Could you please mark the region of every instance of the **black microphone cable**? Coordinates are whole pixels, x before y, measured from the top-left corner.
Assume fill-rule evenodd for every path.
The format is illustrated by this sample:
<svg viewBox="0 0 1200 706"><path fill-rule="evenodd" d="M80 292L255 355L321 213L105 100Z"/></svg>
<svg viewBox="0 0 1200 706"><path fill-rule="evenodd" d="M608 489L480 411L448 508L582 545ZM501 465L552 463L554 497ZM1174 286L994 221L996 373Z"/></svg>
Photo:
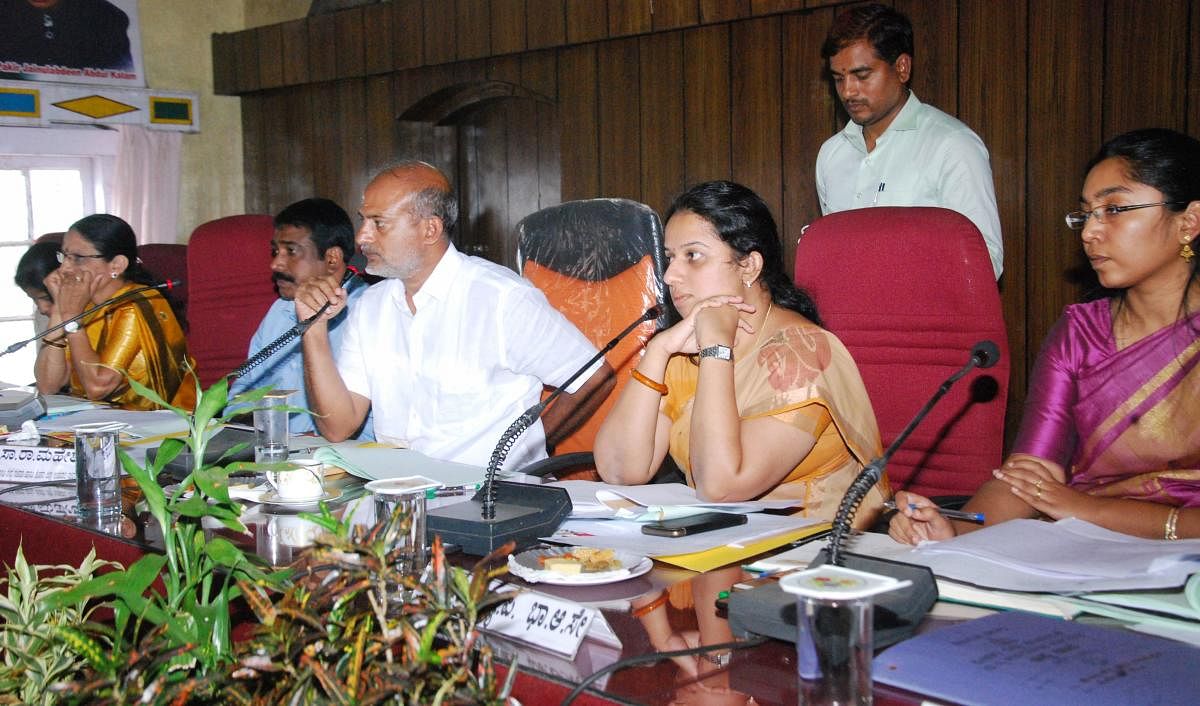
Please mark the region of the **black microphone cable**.
<svg viewBox="0 0 1200 706"><path fill-rule="evenodd" d="M63 328L73 322L79 321L93 313L109 306L119 303L150 290L165 289L170 290L181 284L180 280L168 280L154 285L146 285L129 291L93 306L77 315L43 331L31 338L13 344L3 351L0 356L6 355L19 350L29 343L45 337Z"/></svg>
<svg viewBox="0 0 1200 706"><path fill-rule="evenodd" d="M833 520L828 547L829 560L832 565L843 566L842 547L845 537L850 531L854 516L867 493L880 479L890 458L929 412L954 384L974 368L989 368L999 360L999 349L993 341L985 340L972 346L970 361L944 381L935 393L912 419L883 454L866 465L846 490Z"/></svg>
<svg viewBox="0 0 1200 706"><path fill-rule="evenodd" d="M227 376L231 381L244 375L249 371L264 362L306 332L328 309L331 305L332 301L327 301L313 315L299 322L261 349ZM338 286L343 286L354 276L358 273L357 269L348 265L345 273Z"/></svg>

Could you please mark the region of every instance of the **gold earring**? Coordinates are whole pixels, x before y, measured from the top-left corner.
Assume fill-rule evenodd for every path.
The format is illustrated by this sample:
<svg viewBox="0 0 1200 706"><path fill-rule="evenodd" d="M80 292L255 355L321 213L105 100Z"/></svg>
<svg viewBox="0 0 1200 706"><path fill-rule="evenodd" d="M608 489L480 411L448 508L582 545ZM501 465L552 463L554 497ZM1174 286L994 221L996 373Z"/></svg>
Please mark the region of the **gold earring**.
<svg viewBox="0 0 1200 706"><path fill-rule="evenodd" d="M749 281L743 281L744 287L748 289L751 285L751 282Z"/></svg>
<svg viewBox="0 0 1200 706"><path fill-rule="evenodd" d="M1195 255L1195 253L1190 245L1190 241L1184 241L1179 254L1181 258L1190 263Z"/></svg>

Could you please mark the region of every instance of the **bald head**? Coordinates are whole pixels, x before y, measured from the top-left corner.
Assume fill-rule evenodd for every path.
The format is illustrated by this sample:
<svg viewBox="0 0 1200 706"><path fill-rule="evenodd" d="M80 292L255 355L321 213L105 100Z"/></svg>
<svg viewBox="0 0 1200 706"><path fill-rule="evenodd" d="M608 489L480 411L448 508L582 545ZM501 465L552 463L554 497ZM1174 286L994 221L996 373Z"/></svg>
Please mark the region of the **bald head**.
<svg viewBox="0 0 1200 706"><path fill-rule="evenodd" d="M368 195L378 197L373 199L378 207L406 208L421 218L436 218L440 220L443 233L446 238L451 237L457 224L458 214L458 204L448 179L442 171L423 161L407 161L387 168L377 174L368 186L364 196L364 206Z"/></svg>
<svg viewBox="0 0 1200 706"><path fill-rule="evenodd" d="M447 178L440 170L424 162L406 162L381 171L369 184L364 192L360 215L363 221L356 235L356 241L367 260L367 271L378 276L403 279L410 295L415 292L448 248L458 215L458 205Z"/></svg>

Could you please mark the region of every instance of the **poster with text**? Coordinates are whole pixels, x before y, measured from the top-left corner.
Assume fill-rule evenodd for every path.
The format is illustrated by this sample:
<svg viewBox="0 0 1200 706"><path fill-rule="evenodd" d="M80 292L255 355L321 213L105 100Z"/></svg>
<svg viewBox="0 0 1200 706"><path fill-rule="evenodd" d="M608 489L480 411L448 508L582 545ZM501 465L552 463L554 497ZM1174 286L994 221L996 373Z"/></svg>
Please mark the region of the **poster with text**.
<svg viewBox="0 0 1200 706"><path fill-rule="evenodd" d="M142 62L137 0L0 0L0 79L136 86L145 86Z"/></svg>

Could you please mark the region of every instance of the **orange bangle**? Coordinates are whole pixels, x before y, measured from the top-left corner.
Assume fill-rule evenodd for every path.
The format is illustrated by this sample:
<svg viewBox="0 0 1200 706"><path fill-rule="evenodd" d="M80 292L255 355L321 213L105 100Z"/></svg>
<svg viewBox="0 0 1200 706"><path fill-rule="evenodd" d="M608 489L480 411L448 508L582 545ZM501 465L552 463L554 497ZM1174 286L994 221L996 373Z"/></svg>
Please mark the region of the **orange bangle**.
<svg viewBox="0 0 1200 706"><path fill-rule="evenodd" d="M638 382L661 395L668 395L668 387L664 384L653 380L648 377L635 368L631 370L632 378Z"/></svg>
<svg viewBox="0 0 1200 706"><path fill-rule="evenodd" d="M664 589L660 595L648 604L632 609L629 613L634 617L640 618L664 605L668 599L668 592Z"/></svg>

